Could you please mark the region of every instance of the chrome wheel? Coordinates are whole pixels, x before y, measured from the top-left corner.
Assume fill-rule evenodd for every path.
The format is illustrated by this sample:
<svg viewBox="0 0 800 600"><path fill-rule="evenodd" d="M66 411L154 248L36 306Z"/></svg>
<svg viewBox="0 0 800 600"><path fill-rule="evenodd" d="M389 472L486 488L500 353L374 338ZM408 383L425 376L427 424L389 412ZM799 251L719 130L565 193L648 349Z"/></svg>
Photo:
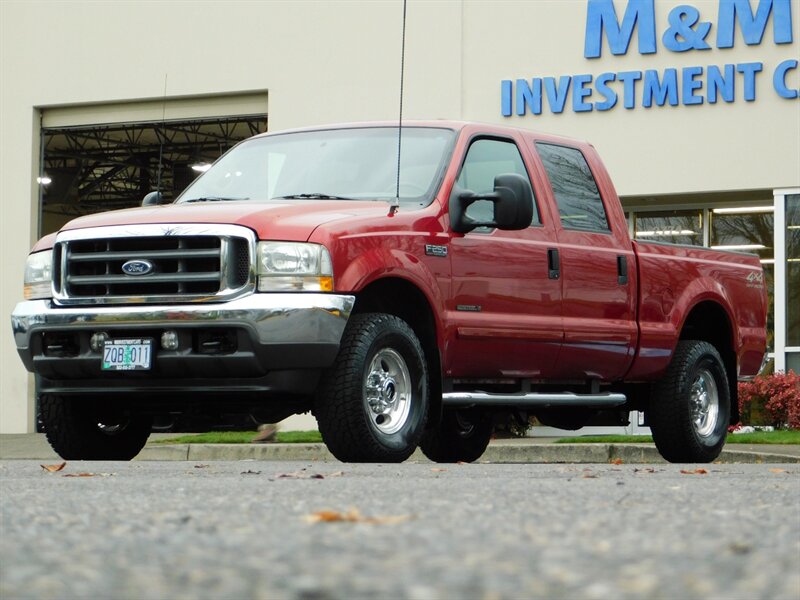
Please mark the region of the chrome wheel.
<svg viewBox="0 0 800 600"><path fill-rule="evenodd" d="M408 420L411 406L411 378L405 361L399 353L390 348L384 348L375 355L369 365L364 382L364 397L370 421L377 430L385 434L393 434L400 430Z"/></svg>
<svg viewBox="0 0 800 600"><path fill-rule="evenodd" d="M717 384L712 373L707 368L701 368L697 373L690 390L690 401L693 424L698 436L707 437L715 431L719 416L719 394Z"/></svg>

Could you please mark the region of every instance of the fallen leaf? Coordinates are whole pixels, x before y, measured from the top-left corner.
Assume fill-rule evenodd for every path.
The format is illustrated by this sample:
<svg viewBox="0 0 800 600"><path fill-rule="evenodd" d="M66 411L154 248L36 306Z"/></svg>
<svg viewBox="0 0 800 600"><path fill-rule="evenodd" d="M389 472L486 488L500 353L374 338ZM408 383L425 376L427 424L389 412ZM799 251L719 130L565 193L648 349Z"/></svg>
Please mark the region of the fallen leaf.
<svg viewBox="0 0 800 600"><path fill-rule="evenodd" d="M637 468L634 468L634 473L642 472L649 473L655 473L655 469L653 468L645 468L641 469Z"/></svg>
<svg viewBox="0 0 800 600"><path fill-rule="evenodd" d="M201 469L210 467L210 465L206 464L198 464L193 466L196 469Z"/></svg>
<svg viewBox="0 0 800 600"><path fill-rule="evenodd" d="M344 522L374 524L393 524L403 522L413 518L409 515L404 515L377 517L368 517L364 516L356 509L352 509L345 513L328 510L319 511L305 517L305 520L310 523L333 522Z"/></svg>
<svg viewBox="0 0 800 600"><path fill-rule="evenodd" d="M336 477L340 477L344 475L344 472L342 471L336 471L338 472L334 472L327 475L328 478Z"/></svg>
<svg viewBox="0 0 800 600"><path fill-rule="evenodd" d="M623 459L619 458L614 458L616 459L609 460L610 464L619 465L623 464L624 463Z"/></svg>
<svg viewBox="0 0 800 600"><path fill-rule="evenodd" d="M582 476L582 478L597 478L597 475L586 473L585 472Z"/></svg>
<svg viewBox="0 0 800 600"><path fill-rule="evenodd" d="M324 475L316 473L304 473L305 469L298 472L278 474L276 477L286 479L323 479L326 477ZM331 476L340 476L335 474Z"/></svg>
<svg viewBox="0 0 800 600"><path fill-rule="evenodd" d="M436 472L446 472L446 469L442 468L432 468L431 471Z"/></svg>
<svg viewBox="0 0 800 600"><path fill-rule="evenodd" d="M770 468L769 471L773 473L783 473L787 472L783 469L777 468Z"/></svg>
<svg viewBox="0 0 800 600"><path fill-rule="evenodd" d="M700 468L698 468L694 470L681 470L680 473L683 474L696 474L703 475L708 474L707 470Z"/></svg>
<svg viewBox="0 0 800 600"><path fill-rule="evenodd" d="M463 465L470 464L464 461L457 461L456 464L461 465Z"/></svg>
<svg viewBox="0 0 800 600"><path fill-rule="evenodd" d="M243 475L250 475L248 474L256 475L260 475L262 471L258 471L248 470L240 473Z"/></svg>
<svg viewBox="0 0 800 600"><path fill-rule="evenodd" d="M66 466L66 462L62 462L62 463L55 465L43 465L45 464L40 465L42 469L43 469L49 472L57 472L62 470Z"/></svg>
<svg viewBox="0 0 800 600"><path fill-rule="evenodd" d="M63 477L94 477L96 476L107 477L114 475L110 473L99 473L83 472L81 473L72 473L64 474Z"/></svg>

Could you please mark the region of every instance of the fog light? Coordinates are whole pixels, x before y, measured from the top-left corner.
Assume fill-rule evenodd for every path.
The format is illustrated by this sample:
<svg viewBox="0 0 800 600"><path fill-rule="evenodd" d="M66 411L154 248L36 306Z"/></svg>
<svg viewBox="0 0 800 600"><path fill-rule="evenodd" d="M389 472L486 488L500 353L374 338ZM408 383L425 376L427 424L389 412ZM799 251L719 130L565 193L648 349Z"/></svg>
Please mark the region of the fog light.
<svg viewBox="0 0 800 600"><path fill-rule="evenodd" d="M90 341L90 346L93 352L99 352L103 349L105 342L109 339L109 335L105 332L96 332L91 336Z"/></svg>
<svg viewBox="0 0 800 600"><path fill-rule="evenodd" d="M163 332L161 336L161 345L162 349L167 350L177 350L179 346L179 341L177 332L173 330L168 330Z"/></svg>

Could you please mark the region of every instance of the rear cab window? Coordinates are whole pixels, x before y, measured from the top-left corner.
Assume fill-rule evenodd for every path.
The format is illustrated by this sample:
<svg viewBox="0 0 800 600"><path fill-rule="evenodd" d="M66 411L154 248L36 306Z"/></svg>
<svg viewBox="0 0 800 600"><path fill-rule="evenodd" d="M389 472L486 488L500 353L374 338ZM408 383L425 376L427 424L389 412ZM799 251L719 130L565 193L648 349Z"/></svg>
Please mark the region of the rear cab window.
<svg viewBox="0 0 800 600"><path fill-rule="evenodd" d="M572 230L603 233L610 233L609 219L593 174L582 152L575 148L537 141L535 145L549 179L558 209L562 227L567 230Z"/></svg>

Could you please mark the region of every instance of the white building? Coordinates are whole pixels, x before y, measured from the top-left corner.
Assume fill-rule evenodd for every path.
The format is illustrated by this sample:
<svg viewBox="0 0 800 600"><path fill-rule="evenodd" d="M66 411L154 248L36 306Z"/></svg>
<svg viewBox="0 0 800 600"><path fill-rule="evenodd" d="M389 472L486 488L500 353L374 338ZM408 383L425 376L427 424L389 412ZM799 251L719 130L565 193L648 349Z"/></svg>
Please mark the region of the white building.
<svg viewBox="0 0 800 600"><path fill-rule="evenodd" d="M630 216L631 231L642 238L757 250L774 289L770 345L776 369L800 368L800 68L800 0L687 0L621 0L409 0L406 25L404 117L461 119L505 124L589 139L602 154ZM40 234L51 232L74 215L136 204L157 183L176 192L194 175L191 166L212 160L234 141L257 131L333 122L397 118L399 105L403 0L287 2L34 2L6 0L0 4L0 318L0 432L22 432L34 429L33 383L17 357L8 316L22 296L22 274L27 251Z"/></svg>

